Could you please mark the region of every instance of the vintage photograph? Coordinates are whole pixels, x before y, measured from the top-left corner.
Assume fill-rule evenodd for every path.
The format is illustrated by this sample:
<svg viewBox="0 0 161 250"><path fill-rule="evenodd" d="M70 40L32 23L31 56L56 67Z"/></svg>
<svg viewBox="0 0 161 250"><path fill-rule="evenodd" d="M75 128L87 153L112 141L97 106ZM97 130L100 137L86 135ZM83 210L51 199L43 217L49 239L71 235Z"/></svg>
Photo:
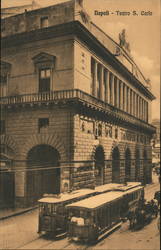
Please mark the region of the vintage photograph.
<svg viewBox="0 0 161 250"><path fill-rule="evenodd" d="M1 32L0 111L0 249L31 249L132 250L160 250L160 34L160 0L19 0L1 0Z"/></svg>

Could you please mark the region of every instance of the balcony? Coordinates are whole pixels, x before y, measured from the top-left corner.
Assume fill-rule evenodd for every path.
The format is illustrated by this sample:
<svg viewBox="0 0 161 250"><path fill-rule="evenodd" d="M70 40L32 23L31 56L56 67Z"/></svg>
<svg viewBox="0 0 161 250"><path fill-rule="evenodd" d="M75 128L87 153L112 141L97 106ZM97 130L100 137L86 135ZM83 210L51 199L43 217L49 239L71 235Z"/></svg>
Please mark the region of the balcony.
<svg viewBox="0 0 161 250"><path fill-rule="evenodd" d="M96 97L90 95L78 89L70 89L72 90L67 90L47 92L28 94L13 96L1 97L0 100L1 107L8 107L8 108L19 106L25 107L27 105L33 106L36 105L47 104L45 105L54 104L61 104L77 103L80 107L80 105L84 107L85 107L87 111L88 109L102 113L104 118L113 121L120 124L126 124L132 127L135 126L133 127L141 129L146 130L151 133L155 133L155 127L154 127L146 122L139 119L129 114L128 113L117 108L96 98Z"/></svg>

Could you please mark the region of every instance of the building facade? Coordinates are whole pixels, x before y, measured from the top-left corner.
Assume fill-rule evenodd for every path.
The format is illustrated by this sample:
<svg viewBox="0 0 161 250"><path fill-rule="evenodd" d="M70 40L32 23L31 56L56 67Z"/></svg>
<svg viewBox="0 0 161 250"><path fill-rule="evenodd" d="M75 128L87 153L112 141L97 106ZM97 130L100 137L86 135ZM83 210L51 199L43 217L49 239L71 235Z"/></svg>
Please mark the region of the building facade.
<svg viewBox="0 0 161 250"><path fill-rule="evenodd" d="M156 132L153 136L152 141L152 161L154 164L155 165L159 164L160 162L160 121L159 119L156 119L152 120L152 125L156 127Z"/></svg>
<svg viewBox="0 0 161 250"><path fill-rule="evenodd" d="M67 2L6 18L2 22L2 49L1 76L1 167L1 184L3 191L1 199L8 203L18 206L26 206L32 204L45 193L58 193L112 182L123 183L127 181L141 181L145 184L151 182L151 172L152 154L150 142L155 129L151 124L151 101L155 98L148 87L146 80L131 57L128 44L125 39L125 30L120 35L120 45L114 41L94 24L83 7L83 1L77 0Z"/></svg>

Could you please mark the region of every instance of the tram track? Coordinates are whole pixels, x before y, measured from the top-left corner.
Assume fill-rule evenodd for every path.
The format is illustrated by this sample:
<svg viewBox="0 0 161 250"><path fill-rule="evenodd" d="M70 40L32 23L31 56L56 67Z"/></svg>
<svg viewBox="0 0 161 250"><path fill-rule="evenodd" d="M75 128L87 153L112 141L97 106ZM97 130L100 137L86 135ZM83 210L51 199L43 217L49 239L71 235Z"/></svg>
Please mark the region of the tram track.
<svg viewBox="0 0 161 250"><path fill-rule="evenodd" d="M58 238L49 238L42 236L40 236L31 240L26 243L22 244L15 249L79 249L84 250L91 249L92 246L90 245L84 244L77 242L69 241L65 234L62 239L62 237ZM145 193L146 199L152 199L154 195L154 192L158 190L159 188L159 183L154 183L153 185L149 185L145 187ZM97 243L101 242L100 241L99 239Z"/></svg>
<svg viewBox="0 0 161 250"><path fill-rule="evenodd" d="M47 245L46 242L47 239L46 239L41 236L28 242L24 244L19 246L19 247L16 248L19 249L36 249L43 248L41 247L48 245L52 243L53 243L53 239L52 241L51 239L49 244L49 241ZM42 244L44 241L45 245L43 243L43 246L41 244L40 246L40 242Z"/></svg>

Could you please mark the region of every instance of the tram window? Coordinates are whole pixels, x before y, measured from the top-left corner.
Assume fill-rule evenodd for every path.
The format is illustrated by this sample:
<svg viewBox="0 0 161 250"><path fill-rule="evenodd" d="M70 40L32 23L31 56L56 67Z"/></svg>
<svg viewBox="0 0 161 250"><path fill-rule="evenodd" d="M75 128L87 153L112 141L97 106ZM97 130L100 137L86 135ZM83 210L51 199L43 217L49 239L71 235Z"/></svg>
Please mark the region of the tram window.
<svg viewBox="0 0 161 250"><path fill-rule="evenodd" d="M58 206L57 210L58 214L63 215L65 213L64 208L61 204L60 206Z"/></svg>
<svg viewBox="0 0 161 250"><path fill-rule="evenodd" d="M46 215L51 214L51 204L42 204L42 208L41 212L45 214Z"/></svg>
<svg viewBox="0 0 161 250"><path fill-rule="evenodd" d="M76 217L80 217L80 211L76 209L73 209L72 212L72 216Z"/></svg>
<svg viewBox="0 0 161 250"><path fill-rule="evenodd" d="M57 208L56 204L52 204L52 208L51 211L52 213L56 213Z"/></svg>

